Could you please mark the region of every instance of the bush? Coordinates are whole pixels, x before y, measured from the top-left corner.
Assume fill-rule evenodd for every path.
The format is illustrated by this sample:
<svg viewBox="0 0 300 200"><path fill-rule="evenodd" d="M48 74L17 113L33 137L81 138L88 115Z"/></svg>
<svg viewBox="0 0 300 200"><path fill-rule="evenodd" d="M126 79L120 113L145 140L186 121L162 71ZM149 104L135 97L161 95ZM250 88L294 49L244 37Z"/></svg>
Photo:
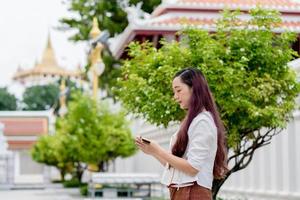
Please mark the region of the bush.
<svg viewBox="0 0 300 200"><path fill-rule="evenodd" d="M80 186L83 184L77 179L70 179L72 180L68 180L63 183L63 186L66 188L75 188Z"/></svg>
<svg viewBox="0 0 300 200"><path fill-rule="evenodd" d="M80 188L80 194L83 196L88 196L88 184L85 183L81 185Z"/></svg>

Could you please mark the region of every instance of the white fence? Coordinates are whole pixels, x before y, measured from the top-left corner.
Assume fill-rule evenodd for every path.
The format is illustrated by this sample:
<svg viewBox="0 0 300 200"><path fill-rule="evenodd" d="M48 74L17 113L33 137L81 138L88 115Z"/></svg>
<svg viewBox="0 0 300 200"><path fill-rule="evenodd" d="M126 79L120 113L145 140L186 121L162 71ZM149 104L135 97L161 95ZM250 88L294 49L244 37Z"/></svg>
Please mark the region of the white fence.
<svg viewBox="0 0 300 200"><path fill-rule="evenodd" d="M13 178L13 157L12 153L7 150L8 144L7 146L6 138L5 138L3 133L4 127L4 125L0 123L0 189L5 189L9 188L12 184Z"/></svg>
<svg viewBox="0 0 300 200"><path fill-rule="evenodd" d="M270 145L263 147L256 152L253 159L247 168L232 175L226 182L222 188L222 195L228 199L253 200L300 200L300 118L300 114L295 112L294 120L290 122L286 129L272 139Z"/></svg>
<svg viewBox="0 0 300 200"><path fill-rule="evenodd" d="M0 185L2 185L7 184L8 180L8 160L9 162L8 158L9 160L8 156L4 155L0 155Z"/></svg>

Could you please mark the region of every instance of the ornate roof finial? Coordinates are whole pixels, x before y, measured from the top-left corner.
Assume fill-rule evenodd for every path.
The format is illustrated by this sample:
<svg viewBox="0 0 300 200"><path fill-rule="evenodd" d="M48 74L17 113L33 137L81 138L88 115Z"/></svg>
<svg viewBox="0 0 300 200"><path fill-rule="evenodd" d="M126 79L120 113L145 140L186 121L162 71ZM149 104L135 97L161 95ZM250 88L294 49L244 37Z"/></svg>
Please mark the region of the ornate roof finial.
<svg viewBox="0 0 300 200"><path fill-rule="evenodd" d="M95 39L101 32L98 26L98 22L96 17L94 17L93 20L93 24L92 28L90 32L90 37L91 35L92 39Z"/></svg>
<svg viewBox="0 0 300 200"><path fill-rule="evenodd" d="M51 34L49 30L48 32L47 44L46 48L51 49L52 49L51 40Z"/></svg>
<svg viewBox="0 0 300 200"><path fill-rule="evenodd" d="M61 80L60 89L60 100L59 98L60 104L59 115L62 116L64 116L65 115L67 111L66 100L67 89L66 86L65 79L64 76Z"/></svg>

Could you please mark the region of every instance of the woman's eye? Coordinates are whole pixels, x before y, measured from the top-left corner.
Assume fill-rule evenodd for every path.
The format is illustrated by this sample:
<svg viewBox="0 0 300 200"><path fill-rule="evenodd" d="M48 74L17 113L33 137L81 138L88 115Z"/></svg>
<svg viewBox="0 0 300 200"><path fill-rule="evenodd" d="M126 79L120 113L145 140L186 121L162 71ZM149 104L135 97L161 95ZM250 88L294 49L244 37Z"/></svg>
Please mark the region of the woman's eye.
<svg viewBox="0 0 300 200"><path fill-rule="evenodd" d="M177 94L178 93L182 90L177 90Z"/></svg>

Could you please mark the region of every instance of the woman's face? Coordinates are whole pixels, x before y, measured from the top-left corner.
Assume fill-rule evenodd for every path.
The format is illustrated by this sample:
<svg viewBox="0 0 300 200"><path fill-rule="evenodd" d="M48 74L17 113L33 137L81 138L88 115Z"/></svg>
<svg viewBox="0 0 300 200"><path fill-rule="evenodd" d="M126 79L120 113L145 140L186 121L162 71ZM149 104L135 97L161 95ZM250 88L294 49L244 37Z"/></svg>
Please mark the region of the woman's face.
<svg viewBox="0 0 300 200"><path fill-rule="evenodd" d="M179 77L175 77L172 83L173 93L174 91L174 97L175 99L179 104L182 109L188 109L191 95L192 93L192 88L189 87L189 86L182 82L181 78Z"/></svg>

